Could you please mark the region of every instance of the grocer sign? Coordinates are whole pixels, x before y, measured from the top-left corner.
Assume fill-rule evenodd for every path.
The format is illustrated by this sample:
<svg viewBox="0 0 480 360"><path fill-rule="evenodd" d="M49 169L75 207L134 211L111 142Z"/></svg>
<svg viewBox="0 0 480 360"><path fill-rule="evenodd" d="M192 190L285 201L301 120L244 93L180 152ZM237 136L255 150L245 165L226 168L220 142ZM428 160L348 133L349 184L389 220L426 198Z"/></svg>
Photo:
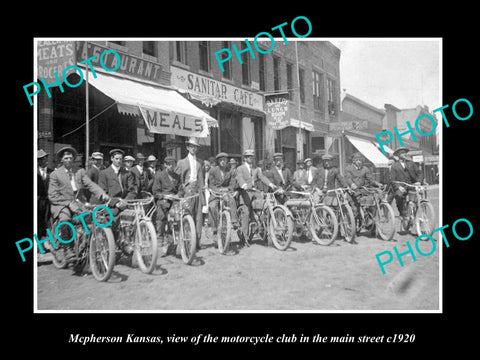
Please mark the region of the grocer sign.
<svg viewBox="0 0 480 360"><path fill-rule="evenodd" d="M76 64L75 53L75 41L38 41L37 43L37 67L38 71L37 78L39 79L44 78L46 83L49 84L56 81L54 73L62 73L68 66ZM72 69L66 76L76 71Z"/></svg>

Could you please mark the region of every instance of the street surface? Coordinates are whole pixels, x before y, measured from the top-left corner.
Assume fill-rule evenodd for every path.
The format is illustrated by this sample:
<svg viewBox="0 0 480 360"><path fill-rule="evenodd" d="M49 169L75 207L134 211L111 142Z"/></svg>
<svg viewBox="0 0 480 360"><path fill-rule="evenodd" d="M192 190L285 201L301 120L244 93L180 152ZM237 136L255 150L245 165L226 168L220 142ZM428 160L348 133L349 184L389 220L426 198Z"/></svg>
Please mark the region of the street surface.
<svg viewBox="0 0 480 360"><path fill-rule="evenodd" d="M316 245L306 238L299 239L294 237L290 248L283 252L259 242L227 255L221 255L214 247L208 235L202 238L202 245L207 246L198 252L194 263L189 266L173 255L158 258L156 270L150 275L143 274L139 269L118 263L110 280L105 283L97 282L91 274L74 276L71 269L57 270L50 261L39 262L37 269L37 298L38 310L114 310L233 310L322 310L439 310L439 250L443 245L438 233L434 234L438 249L430 256L424 257L416 252L417 262L413 261L411 255L403 255L404 267L400 266L396 257L385 268L387 274L383 275L375 257L378 252L392 251L395 245L400 253L407 251L407 240L415 250L415 234L398 235L399 217L396 221L397 232L391 242L363 235L356 238L357 244L350 244L341 239L328 246ZM438 186L432 186L428 195L436 211L435 228L439 227L438 213L439 205L439 195ZM421 241L420 248L424 253L429 253L433 245L428 241ZM234 234L233 241L238 241Z"/></svg>

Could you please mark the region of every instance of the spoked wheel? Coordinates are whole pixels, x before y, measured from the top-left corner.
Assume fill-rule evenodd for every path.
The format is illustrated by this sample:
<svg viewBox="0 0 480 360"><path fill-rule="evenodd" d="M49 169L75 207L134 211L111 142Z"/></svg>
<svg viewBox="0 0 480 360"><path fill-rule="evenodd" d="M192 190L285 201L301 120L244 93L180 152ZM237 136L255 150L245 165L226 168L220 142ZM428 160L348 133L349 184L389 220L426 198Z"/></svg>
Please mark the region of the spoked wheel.
<svg viewBox="0 0 480 360"><path fill-rule="evenodd" d="M242 204L237 209L238 219L240 223L240 236L247 246L250 246L249 222L249 220L248 209L246 205Z"/></svg>
<svg viewBox="0 0 480 360"><path fill-rule="evenodd" d="M273 219L270 219L270 225L269 234L274 245L277 249L282 251L286 250L289 246L291 242L293 233L293 222L286 210L280 207L275 207L273 210L273 217L275 218L276 226L275 225Z"/></svg>
<svg viewBox="0 0 480 360"><path fill-rule="evenodd" d="M221 254L224 254L228 252L230 242L231 234L231 216L228 210L225 210L221 213L219 226L217 235L218 249Z"/></svg>
<svg viewBox="0 0 480 360"><path fill-rule="evenodd" d="M385 202L381 202L379 205L380 212L376 215L375 219L375 223L376 233L384 240L388 241L392 239L395 233L395 217L393 209L389 203Z"/></svg>
<svg viewBox="0 0 480 360"><path fill-rule="evenodd" d="M310 218L310 231L312 235L313 240L318 243L322 245L330 245L335 239L337 235L338 231L338 222L334 212L330 207L323 205L317 205L312 212Z"/></svg>
<svg viewBox="0 0 480 360"><path fill-rule="evenodd" d="M111 228L103 228L95 227L90 237L89 256L90 267L93 275L97 281L108 281L113 271L115 263L115 254L116 250L114 238Z"/></svg>
<svg viewBox="0 0 480 360"><path fill-rule="evenodd" d="M157 261L158 251L158 244L156 231L151 221L149 220L142 220L138 223L141 239L138 235L138 231L135 232L135 252L134 256L136 257L138 264L142 272L149 274L154 270Z"/></svg>
<svg viewBox="0 0 480 360"><path fill-rule="evenodd" d="M405 223L402 218L401 225L401 230L407 232L408 232L413 224L413 222L415 215L416 209L416 205L411 201L409 201L407 205L406 216L407 216L407 220Z"/></svg>
<svg viewBox="0 0 480 360"><path fill-rule="evenodd" d="M351 206L347 204L343 204L345 205L341 205L341 213L339 210L338 214L340 215L338 220L339 224L339 229L341 234L345 239L348 243L353 243L355 238L356 232L356 224L354 215Z"/></svg>
<svg viewBox="0 0 480 360"><path fill-rule="evenodd" d="M414 222L415 222L415 226L416 230L418 236L425 234L432 235L433 231L434 224L435 218L434 208L432 204L428 201L422 201L418 210L417 211Z"/></svg>
<svg viewBox="0 0 480 360"><path fill-rule="evenodd" d="M196 231L195 224L193 218L190 214L183 215L182 222L183 232L180 233L179 238L180 251L182 259L185 264L190 265L194 258L196 250Z"/></svg>

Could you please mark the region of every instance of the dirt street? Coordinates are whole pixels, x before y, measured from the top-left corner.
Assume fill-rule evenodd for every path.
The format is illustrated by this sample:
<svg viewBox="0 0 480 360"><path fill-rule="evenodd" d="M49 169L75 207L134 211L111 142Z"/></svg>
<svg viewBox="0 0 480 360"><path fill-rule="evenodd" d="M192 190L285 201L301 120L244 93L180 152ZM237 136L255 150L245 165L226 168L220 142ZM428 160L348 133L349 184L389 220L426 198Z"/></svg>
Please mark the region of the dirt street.
<svg viewBox="0 0 480 360"><path fill-rule="evenodd" d="M393 247L397 246L399 253L407 251L406 240L414 247L415 238L413 234L401 235L397 232L391 242L364 236L357 237L358 244L350 244L342 240L337 240L330 246L317 245L306 239L294 238L290 248L282 252L258 242L228 255L222 255L212 246L211 239L203 237L202 241L207 247L197 252L197 258L191 266L186 265L178 258L171 256L159 258L156 269L152 275L143 274L139 269L117 263L112 278L106 283L98 283L91 274L75 277L70 269L57 270L51 262L39 263L37 269L37 296L38 310L114 310L285 310L439 310L439 249L442 243L438 233L433 236L437 241L437 249L433 255L424 257L417 254L417 261L413 262L411 255L404 256L405 267L401 267L396 259L385 266L386 274L382 273L375 257L377 253L388 250L393 252ZM439 226L438 215L438 188L433 188L428 192L437 214L435 228ZM420 247L425 254L431 250L432 243L422 240ZM397 231L400 221L397 217Z"/></svg>

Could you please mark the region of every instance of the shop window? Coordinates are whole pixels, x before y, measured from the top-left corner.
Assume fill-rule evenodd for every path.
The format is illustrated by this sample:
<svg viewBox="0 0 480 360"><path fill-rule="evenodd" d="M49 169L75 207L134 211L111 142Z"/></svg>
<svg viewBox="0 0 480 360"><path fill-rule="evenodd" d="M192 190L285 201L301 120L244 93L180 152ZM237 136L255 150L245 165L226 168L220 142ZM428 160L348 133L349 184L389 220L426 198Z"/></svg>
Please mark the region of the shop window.
<svg viewBox="0 0 480 360"><path fill-rule="evenodd" d="M245 42L242 42L241 48L242 54L241 52L242 65L241 63L242 69L242 84L245 85L250 85L250 56L248 52L243 52L247 47Z"/></svg>
<svg viewBox="0 0 480 360"><path fill-rule="evenodd" d="M187 65L187 42L181 41L175 41L175 60L186 65Z"/></svg>
<svg viewBox="0 0 480 360"><path fill-rule="evenodd" d="M210 65L209 52L210 54L209 47L209 42L207 41L200 41L199 44L199 50L200 70L207 72L211 71L210 70Z"/></svg>
<svg viewBox="0 0 480 360"><path fill-rule="evenodd" d="M226 152L230 154L240 156L242 152L241 139L242 131L240 113L235 113L223 111L220 111L220 118L219 122L220 132L220 151Z"/></svg>
<svg viewBox="0 0 480 360"><path fill-rule="evenodd" d="M305 84L304 80L305 76L305 72L303 69L299 69L299 86L300 98L301 104L305 104Z"/></svg>
<svg viewBox="0 0 480 360"><path fill-rule="evenodd" d="M155 51L155 42L153 41L144 41L143 44L143 53L154 57L156 56Z"/></svg>
<svg viewBox="0 0 480 360"><path fill-rule="evenodd" d="M274 55L273 60L274 80L274 90L280 90L281 85L280 76L280 58Z"/></svg>
<svg viewBox="0 0 480 360"><path fill-rule="evenodd" d="M323 137L312 137L311 140L312 148L312 152L314 152L318 150L324 150L325 148L325 138Z"/></svg>
<svg viewBox="0 0 480 360"><path fill-rule="evenodd" d="M331 79L328 79L327 85L328 97L328 113L331 115L335 115L337 111L336 107L335 98L335 81Z"/></svg>
<svg viewBox="0 0 480 360"><path fill-rule="evenodd" d="M323 112L323 103L321 93L322 95L323 83L323 78L322 74L316 71L313 71L313 99L314 109Z"/></svg>
<svg viewBox="0 0 480 360"><path fill-rule="evenodd" d="M264 54L260 53L258 54L259 68L259 88L261 91L265 91L266 87L265 84L265 58Z"/></svg>
<svg viewBox="0 0 480 360"><path fill-rule="evenodd" d="M231 60L229 60L227 61L222 63L224 70L223 74L222 72L222 77L226 79L231 79ZM230 48L231 46L229 41L223 41L222 48L224 48L230 50ZM221 58L223 61L226 56L227 58L227 52L222 52L221 54Z"/></svg>
<svg viewBox="0 0 480 360"><path fill-rule="evenodd" d="M289 95L289 100L294 100L294 94L293 87L294 89L293 78L293 66L291 63L287 63L286 65L287 75L287 87Z"/></svg>

